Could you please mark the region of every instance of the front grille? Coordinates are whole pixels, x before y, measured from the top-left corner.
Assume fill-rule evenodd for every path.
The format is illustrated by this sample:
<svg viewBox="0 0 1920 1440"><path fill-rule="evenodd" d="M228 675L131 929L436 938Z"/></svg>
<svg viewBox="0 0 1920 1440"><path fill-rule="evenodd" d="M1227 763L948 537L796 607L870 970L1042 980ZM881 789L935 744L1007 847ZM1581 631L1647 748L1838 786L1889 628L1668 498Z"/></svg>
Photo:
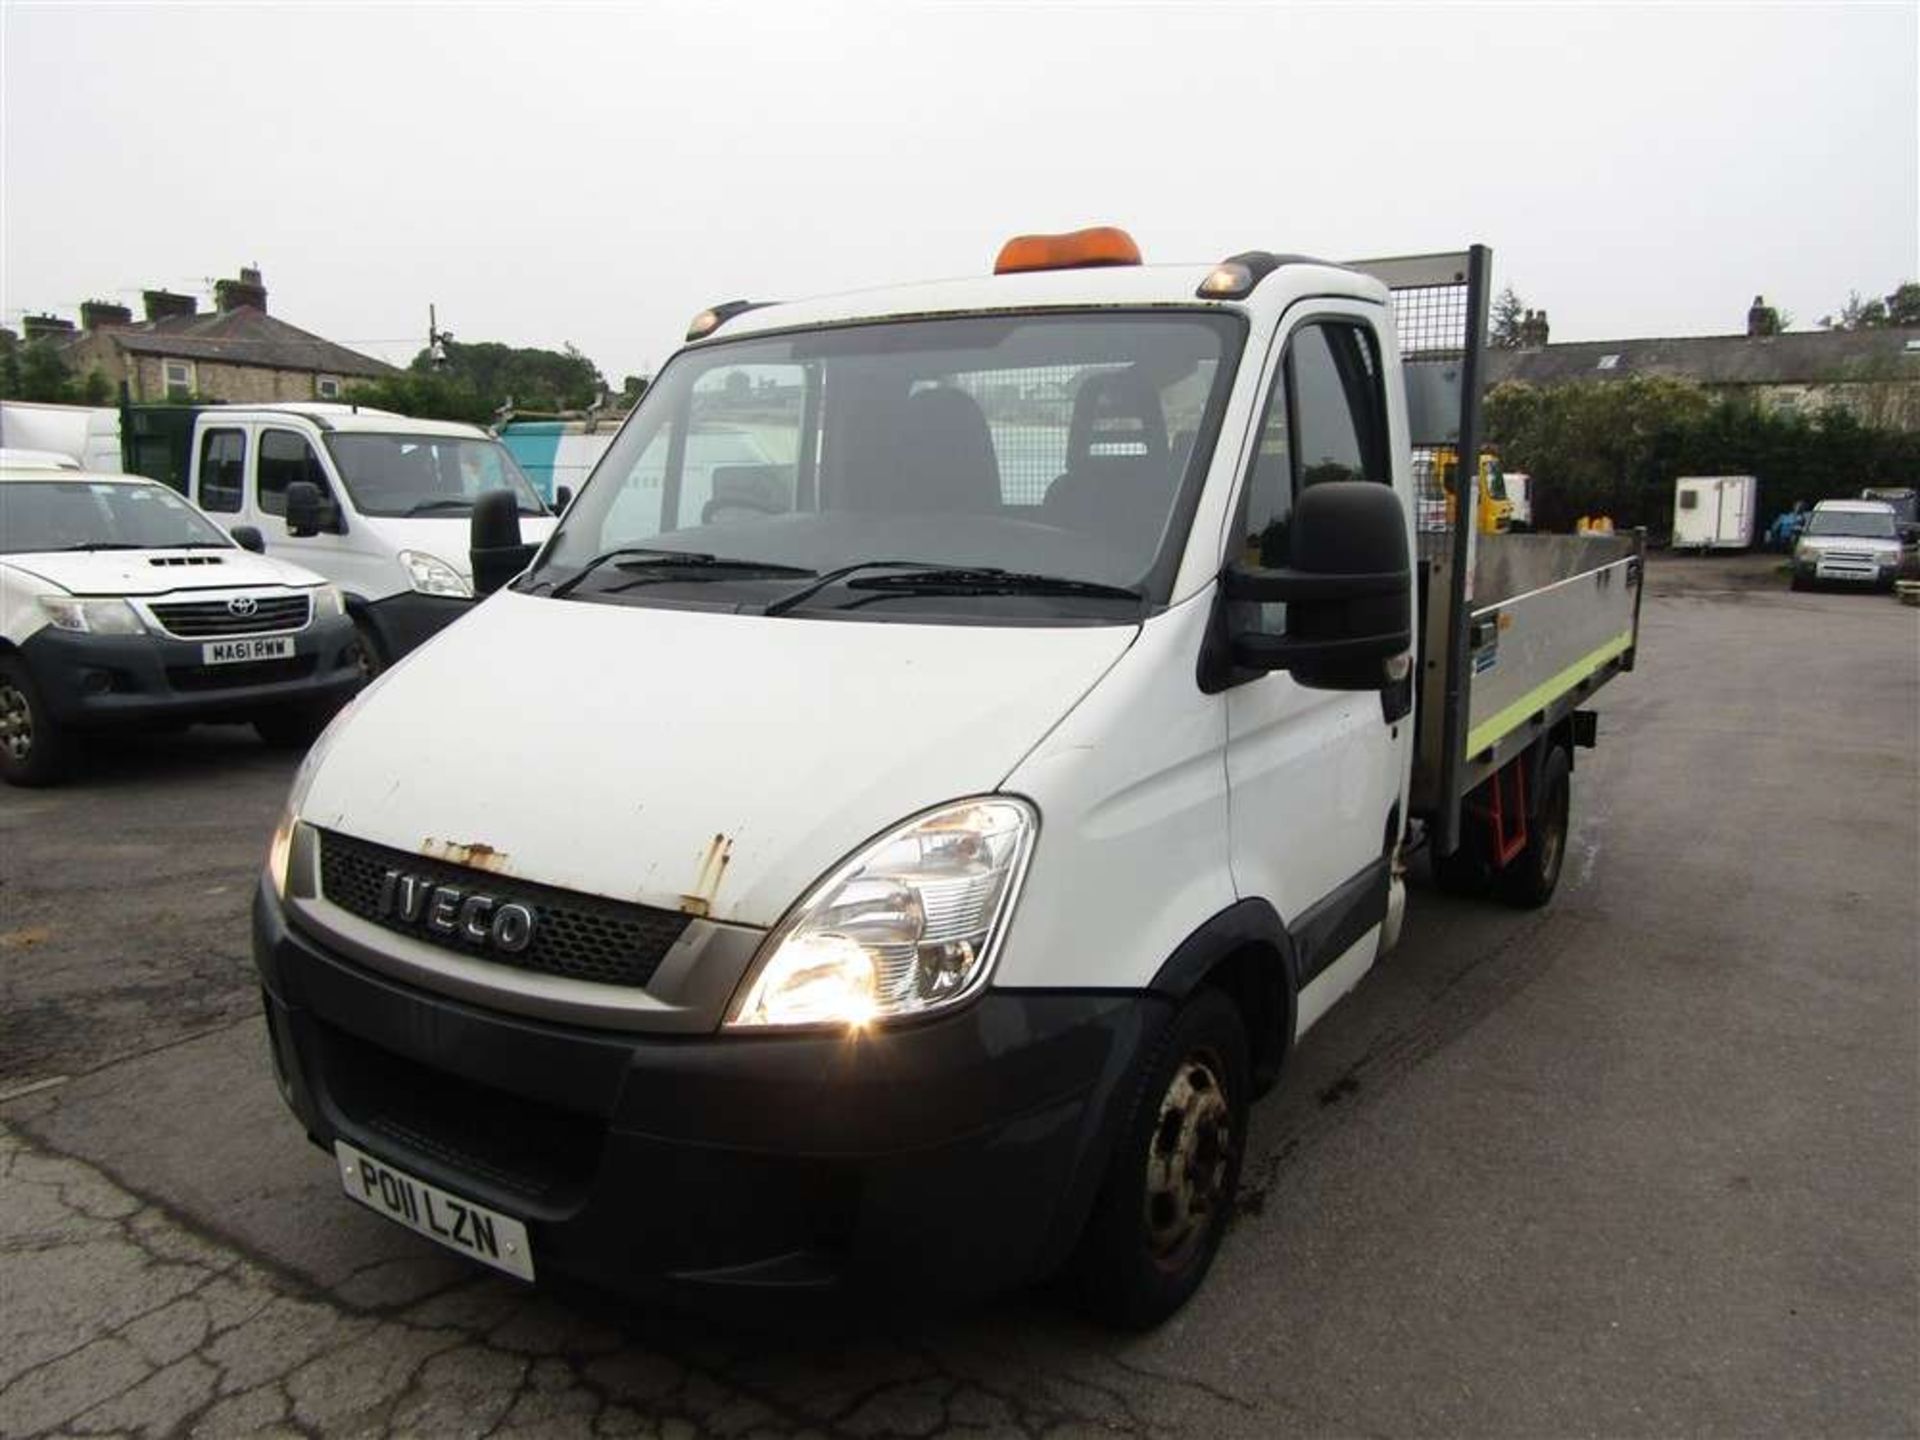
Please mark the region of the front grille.
<svg viewBox="0 0 1920 1440"><path fill-rule="evenodd" d="M625 903L503 877L483 870L429 859L332 832L321 832L322 895L330 902L363 919L417 939L521 969L599 983L643 987L691 921L684 913ZM496 902L526 905L536 917L532 939L525 951L509 953L481 946L383 912L380 902L388 870L492 897Z"/></svg>
<svg viewBox="0 0 1920 1440"><path fill-rule="evenodd" d="M166 671L169 683L175 691L199 692L304 679L314 672L317 657L306 655L287 658L203 666L170 666Z"/></svg>
<svg viewBox="0 0 1920 1440"><path fill-rule="evenodd" d="M249 614L235 614L227 599L204 601L157 603L152 606L153 614L171 634L184 638L212 638L295 630L307 625L311 598L305 595L251 597L256 608Z"/></svg>

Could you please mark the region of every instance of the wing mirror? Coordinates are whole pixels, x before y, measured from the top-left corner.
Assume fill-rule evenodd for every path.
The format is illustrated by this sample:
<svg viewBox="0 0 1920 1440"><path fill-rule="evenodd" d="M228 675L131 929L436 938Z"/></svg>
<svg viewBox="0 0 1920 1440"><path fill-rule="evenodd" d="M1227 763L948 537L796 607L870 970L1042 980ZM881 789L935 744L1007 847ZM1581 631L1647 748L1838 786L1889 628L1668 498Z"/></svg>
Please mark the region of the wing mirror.
<svg viewBox="0 0 1920 1440"><path fill-rule="evenodd" d="M303 538L321 533L341 531L338 508L332 500L323 496L319 487L311 481L293 481L286 488L285 520L290 537Z"/></svg>
<svg viewBox="0 0 1920 1440"><path fill-rule="evenodd" d="M253 553L264 554L266 549L263 533L256 527L249 525L236 525L229 530L230 536L238 546Z"/></svg>
<svg viewBox="0 0 1920 1440"><path fill-rule="evenodd" d="M526 569L537 549L536 545L522 542L518 502L513 493L505 490L490 490L480 495L474 504L470 528L470 557L475 595L482 596L493 593Z"/></svg>
<svg viewBox="0 0 1920 1440"><path fill-rule="evenodd" d="M1294 508L1287 541L1292 564L1276 569L1235 562L1221 576L1227 612L1227 645L1234 668L1254 672L1289 671L1297 683L1310 688L1353 691L1380 689L1400 677L1389 674L1389 664L1412 649L1412 583L1405 512L1392 487L1368 481L1330 481L1305 488ZM1266 604L1285 604L1283 629L1267 629Z"/></svg>

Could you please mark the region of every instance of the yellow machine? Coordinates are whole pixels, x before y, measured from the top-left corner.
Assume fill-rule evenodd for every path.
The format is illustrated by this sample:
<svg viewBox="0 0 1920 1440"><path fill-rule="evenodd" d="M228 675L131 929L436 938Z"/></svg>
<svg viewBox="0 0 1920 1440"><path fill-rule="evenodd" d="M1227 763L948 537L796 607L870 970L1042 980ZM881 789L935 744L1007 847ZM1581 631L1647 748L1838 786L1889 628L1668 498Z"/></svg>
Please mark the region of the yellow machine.
<svg viewBox="0 0 1920 1440"><path fill-rule="evenodd" d="M1481 533L1504 533L1510 528L1513 506L1506 493L1503 473L1496 453L1489 446L1481 449L1476 526ZM1454 481L1454 469L1457 463L1457 454L1452 448L1442 448L1435 455L1434 466L1435 479L1446 495L1447 519L1449 526L1453 523L1457 505Z"/></svg>

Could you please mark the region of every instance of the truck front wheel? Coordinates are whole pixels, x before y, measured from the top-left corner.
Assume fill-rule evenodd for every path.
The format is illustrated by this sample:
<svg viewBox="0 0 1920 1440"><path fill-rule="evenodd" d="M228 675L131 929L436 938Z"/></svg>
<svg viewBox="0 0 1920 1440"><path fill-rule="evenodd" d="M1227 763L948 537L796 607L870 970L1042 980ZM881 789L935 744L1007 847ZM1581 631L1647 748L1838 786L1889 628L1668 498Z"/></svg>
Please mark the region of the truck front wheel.
<svg viewBox="0 0 1920 1440"><path fill-rule="evenodd" d="M1094 1317L1121 1328L1145 1330L1173 1315L1199 1287L1214 1259L1231 1215L1245 1148L1251 1080L1248 1039L1238 1006L1222 991L1205 987L1188 1000L1163 1032L1134 1094L1131 1115L1114 1154L1076 1257L1081 1293Z"/></svg>
<svg viewBox="0 0 1920 1440"><path fill-rule="evenodd" d="M1537 807L1530 821L1527 844L1494 879L1496 897L1513 908L1532 909L1545 905L1554 892L1564 861L1570 818L1570 765L1566 749L1556 744L1548 753L1541 766L1536 782Z"/></svg>

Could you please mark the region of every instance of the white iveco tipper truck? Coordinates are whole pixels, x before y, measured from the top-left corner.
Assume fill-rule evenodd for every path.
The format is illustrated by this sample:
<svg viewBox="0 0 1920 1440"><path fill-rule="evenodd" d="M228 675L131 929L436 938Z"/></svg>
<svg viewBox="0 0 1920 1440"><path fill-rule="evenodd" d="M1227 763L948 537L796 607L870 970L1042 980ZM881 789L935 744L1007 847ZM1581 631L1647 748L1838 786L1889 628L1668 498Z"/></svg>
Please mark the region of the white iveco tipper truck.
<svg viewBox="0 0 1920 1440"><path fill-rule="evenodd" d="M1596 738L1588 697L1634 658L1640 577L1638 538L1475 534L1473 502L1449 533L1416 537L1415 449L1475 454L1488 252L1344 265L1255 251L1212 265L1146 268L1122 231L1012 241L990 277L702 314L545 543L520 544L511 499L482 500L473 518L475 587L492 597L367 690L311 750L274 839L254 918L278 1081L350 1199L523 1280L571 1274L638 1292L992 1289L1071 1265L1095 1311L1123 1325L1153 1324L1195 1291L1219 1247L1248 1139L1248 1107L1308 1029L1396 943L1404 911L1403 856L1424 842L1445 886L1534 907L1551 896L1565 854L1574 750ZM718 436L745 437L741 463L708 463Z"/></svg>

